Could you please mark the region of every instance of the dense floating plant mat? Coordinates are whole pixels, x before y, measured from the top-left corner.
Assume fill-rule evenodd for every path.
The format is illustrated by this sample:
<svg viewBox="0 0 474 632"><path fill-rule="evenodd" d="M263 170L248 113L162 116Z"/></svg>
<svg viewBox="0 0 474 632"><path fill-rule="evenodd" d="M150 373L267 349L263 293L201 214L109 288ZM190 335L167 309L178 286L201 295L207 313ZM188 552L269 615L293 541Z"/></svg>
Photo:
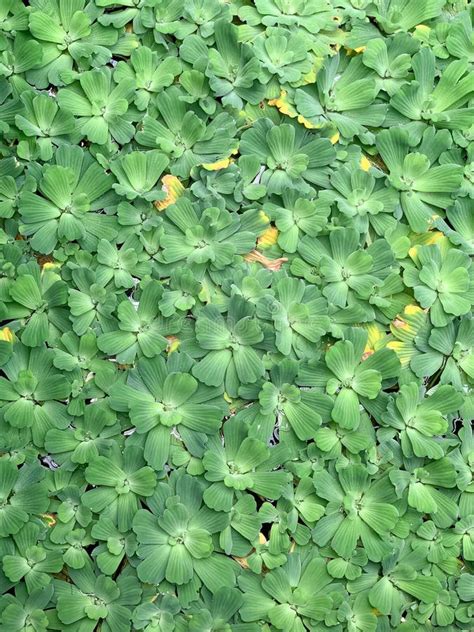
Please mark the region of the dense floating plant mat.
<svg viewBox="0 0 474 632"><path fill-rule="evenodd" d="M4 0L0 1L0 631L4 632L424 632L474 630L474 397L474 265L474 41L471 2L439 0Z"/></svg>

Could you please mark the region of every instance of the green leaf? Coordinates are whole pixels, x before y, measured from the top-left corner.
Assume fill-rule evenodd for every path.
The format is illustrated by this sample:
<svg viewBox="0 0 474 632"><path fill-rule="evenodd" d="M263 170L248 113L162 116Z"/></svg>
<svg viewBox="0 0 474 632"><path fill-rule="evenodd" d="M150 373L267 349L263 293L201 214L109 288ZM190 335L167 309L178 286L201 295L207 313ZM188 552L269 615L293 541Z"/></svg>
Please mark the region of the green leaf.
<svg viewBox="0 0 474 632"><path fill-rule="evenodd" d="M342 428L351 429L356 429L360 421L360 404L356 393L351 388L342 388L336 396L335 403L332 412L332 417Z"/></svg>

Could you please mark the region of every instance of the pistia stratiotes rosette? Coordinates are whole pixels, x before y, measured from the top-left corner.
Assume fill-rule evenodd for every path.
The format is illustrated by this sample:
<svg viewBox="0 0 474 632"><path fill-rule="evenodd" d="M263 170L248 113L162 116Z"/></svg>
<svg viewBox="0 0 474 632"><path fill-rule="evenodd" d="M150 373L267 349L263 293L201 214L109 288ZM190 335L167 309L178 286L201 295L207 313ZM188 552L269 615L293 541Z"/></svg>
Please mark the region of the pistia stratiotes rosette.
<svg viewBox="0 0 474 632"><path fill-rule="evenodd" d="M97 343L100 350L109 355L116 355L118 360L125 363L133 361L138 354L147 357L154 357L167 348L168 342L166 335L177 333L180 327L180 322L172 322L162 317L159 313L158 301L161 297L162 287L158 282L151 280L145 286L141 294L140 300L136 308L126 297L117 307L117 320L110 322L110 329L99 336Z"/></svg>
<svg viewBox="0 0 474 632"><path fill-rule="evenodd" d="M163 291L163 295L159 303L160 312L166 317L170 317L178 312L186 312L195 306L199 299L202 289L202 284L196 278L194 273L188 269L177 268L170 276L170 280L169 287Z"/></svg>
<svg viewBox="0 0 474 632"><path fill-rule="evenodd" d="M138 197L148 201L154 201L164 199L166 196L161 186L156 186L161 175L168 165L170 161L164 155L157 151L151 151L149 152L132 152L120 157L116 161L112 161L110 167L118 182L112 185L118 194L132 200Z"/></svg>
<svg viewBox="0 0 474 632"><path fill-rule="evenodd" d="M436 73L435 62L435 56L432 50L428 48L422 48L413 58L412 62L415 80L402 87L391 99L391 106L403 115L412 120L427 120L432 122L438 127L452 129L462 129L472 124L473 111L471 107L461 108L468 101L473 89L472 79L468 74L468 65L467 60L457 60L450 63L445 69L436 86L433 85Z"/></svg>
<svg viewBox="0 0 474 632"><path fill-rule="evenodd" d="M303 77L311 71L312 61L309 51L310 47L310 40L302 33L290 33L285 29L276 28L268 30L264 37L257 37L254 43L255 50L262 67L261 75L266 82L274 76L278 77L281 83L286 84L300 83Z"/></svg>
<svg viewBox="0 0 474 632"><path fill-rule="evenodd" d="M377 234L383 236L386 231L395 226L395 221L392 216L397 207L398 196L394 188L386 186L383 180L379 180L363 169L355 167L343 167L335 172L331 178L331 185L335 189L334 196L330 190L320 193L321 199L334 199L340 212L348 218L344 223L349 226L353 226L361 233L366 233L371 225Z"/></svg>
<svg viewBox="0 0 474 632"><path fill-rule="evenodd" d="M376 83L386 92L391 96L397 93L401 86L406 84L412 65L412 54L417 52L419 47L419 41L411 37L406 33L400 32L386 40L376 37L368 41L362 55L363 64L377 73L378 77L375 77Z"/></svg>
<svg viewBox="0 0 474 632"><path fill-rule="evenodd" d="M426 149L422 144L418 151L410 149L410 139L407 130L400 128L393 128L382 132L377 137L377 147L384 162L389 171L388 179L391 185L400 192L400 203L409 225L416 232L423 232L427 230L435 215L439 214L439 210L451 205L453 201L453 196L459 189L462 178L462 167L454 164L441 164L433 166L443 148L443 144L426 143Z"/></svg>
<svg viewBox="0 0 474 632"><path fill-rule="evenodd" d="M164 88L172 84L174 79L181 71L181 67L180 60L175 57L169 57L161 58L157 52L145 46L141 46L131 53L129 62L124 61L118 62L114 75L115 81L119 83L124 79L131 79L135 81L135 93L134 102L139 110L146 110L154 94L158 93Z"/></svg>
<svg viewBox="0 0 474 632"><path fill-rule="evenodd" d="M329 424L325 424L316 431L314 439L318 449L326 453L331 457L344 459L346 451L354 455L367 450L372 449L373 443L374 429L371 420L367 414L362 413L359 424L353 429L345 429L335 422Z"/></svg>
<svg viewBox="0 0 474 632"><path fill-rule="evenodd" d="M456 392L452 386L446 385L439 386L431 396L424 398L419 386L415 383L402 385L399 392L389 404L387 412L383 416L384 421L390 425L400 430L400 440L405 456L429 457L433 459L444 457L444 451L436 437L445 433L449 424L445 416L449 413L455 413L463 402L463 396Z"/></svg>
<svg viewBox="0 0 474 632"><path fill-rule="evenodd" d="M61 571L63 564L63 559L60 552L46 549L40 539L41 526L34 523L26 523L18 533L12 536L14 547L11 553L3 556L2 561L3 572L12 585L23 579L28 593L32 593L49 585L52 581L52 574Z"/></svg>
<svg viewBox="0 0 474 632"><path fill-rule="evenodd" d="M174 267L178 264L186 264L201 277L208 270L222 270L238 261L238 255L248 254L256 244L255 224L260 224L255 219L255 212L249 211L248 215L239 215L217 207L205 208L194 207L187 198L181 198L166 210L161 241L162 248L161 261Z"/></svg>
<svg viewBox="0 0 474 632"><path fill-rule="evenodd" d="M262 168L261 182L265 185L269 194L281 194L287 189L293 189L305 192L309 192L309 184L318 173L319 169L331 164L335 158L335 151L328 139L310 136L304 127L285 123L280 125L276 125L268 119L259 119L252 128L243 133L239 151L243 156L254 155L258 157Z"/></svg>
<svg viewBox="0 0 474 632"><path fill-rule="evenodd" d="M49 254L54 250L59 242L76 240L83 243L97 244L97 239L114 237L112 219L104 215L92 215L90 223L84 221L84 215L109 204L112 179L89 154L84 153L79 147L70 147L64 146L56 151L56 165L45 165L40 181L38 193L25 192L20 198L20 210L22 221L20 229L24 235L31 236L32 247L41 253Z"/></svg>
<svg viewBox="0 0 474 632"><path fill-rule="evenodd" d="M30 265L22 265L18 270L19 274L9 289L11 303L6 307L10 313L16 317L17 322L13 321L8 325L16 330L19 321L24 323L21 339L24 345L30 347L39 347L51 337L55 324L61 326L65 313L64 307L67 297L67 285L54 270L41 270L32 261Z"/></svg>
<svg viewBox="0 0 474 632"><path fill-rule="evenodd" d="M117 444L108 452L107 456L97 456L87 467L85 473L85 480L94 487L85 493L83 499L84 505L96 513L103 512L113 520L121 531L130 529L133 518L140 505L139 498L151 496L156 485L156 474L150 467L143 464L142 450L137 446L128 446L122 453Z"/></svg>
<svg viewBox="0 0 474 632"><path fill-rule="evenodd" d="M43 3L32 3L33 10L29 16L29 28L31 33L41 46L42 55L38 55L28 74L28 80L39 88L47 88L49 84L62 85L61 73L72 69L75 63L82 70L106 64L112 56L110 47L117 43L120 34L114 29L102 26L99 20L102 10L93 9L90 3L82 0L71 5L62 0L57 3L50 0Z"/></svg>
<svg viewBox="0 0 474 632"><path fill-rule="evenodd" d="M17 343L14 356L1 368L6 377L1 377L0 384L0 399L3 403L2 410L2 424L5 432L10 427L32 439L35 445L41 446L48 430L55 427L65 429L68 425L68 418L64 402L71 393L71 382L53 366L53 360L54 352L50 349L40 346L31 349Z"/></svg>
<svg viewBox="0 0 474 632"><path fill-rule="evenodd" d="M105 239L100 239L97 245L97 263L95 270L97 277L97 284L105 286L112 280L116 290L125 289L131 289L135 284L135 279L145 277L151 272L150 263L140 250L137 253L137 248L130 247L125 243L119 248ZM81 267L90 262L81 262ZM77 269L75 265L73 269Z"/></svg>
<svg viewBox="0 0 474 632"><path fill-rule="evenodd" d="M82 626L88 629L99 624L106 629L124 631L130 629L130 621L133 609L140 601L141 589L136 577L132 574L125 571L114 580L109 577L95 573L90 566L83 570L71 571L71 575L74 579L74 584L63 582L55 586L58 595L57 606L57 615L59 626Z"/></svg>
<svg viewBox="0 0 474 632"><path fill-rule="evenodd" d="M236 563L214 550L212 535L224 529L228 522L228 515L224 512L215 512L202 503L202 489L196 480L185 474L176 480L175 495L171 495L169 486L159 484L155 493L149 501L150 511L142 510L137 513L134 519L133 528L139 542L138 557L143 560L137 568L138 576L148 583L159 585L164 579L171 584L181 586L192 582L191 591L199 579L214 594L222 585L232 585L235 580Z"/></svg>
<svg viewBox="0 0 474 632"><path fill-rule="evenodd" d="M332 25L332 16L330 12L330 3L322 2L314 5L308 0L256 0L255 7L244 6L239 10L238 14L243 20L251 25L263 24L267 26L281 25L290 27L295 26L302 27L302 32L308 31L310 33L316 34Z"/></svg>
<svg viewBox="0 0 474 632"><path fill-rule="evenodd" d="M40 632L46 632L48 624L48 619L44 611L48 605L54 591L51 585L37 591L33 591L31 595L28 595L23 586L19 585L16 589L14 594L9 594L2 596L2 622L15 626L22 626L25 620L30 621L36 628Z"/></svg>
<svg viewBox="0 0 474 632"><path fill-rule="evenodd" d="M270 417L277 425L280 431L284 429L285 425L289 426L300 440L308 440L315 437L315 433L322 423L329 420L333 404L332 398L322 393L298 387L295 383L298 372L298 364L295 360L286 359L273 366L269 374L270 380L263 383L239 388L239 395L247 399L253 398L255 390L258 389L258 400L262 415ZM259 431L263 433L263 428Z"/></svg>
<svg viewBox="0 0 474 632"><path fill-rule="evenodd" d="M18 533L24 524L28 522L31 517L46 511L48 504L46 495L47 485L44 479L44 473L37 464L25 465L18 469L12 461L4 459L0 461L1 481L1 498L2 505L0 509L0 534L2 538Z"/></svg>
<svg viewBox="0 0 474 632"><path fill-rule="evenodd" d="M209 86L216 97L221 97L223 104L239 108L243 107L244 100L256 105L265 95L265 90L261 66L258 59L258 52L247 44L240 44L238 40L238 29L228 22L220 19L215 26L216 48L209 49L209 60L206 74L209 79Z"/></svg>
<svg viewBox="0 0 474 632"><path fill-rule="evenodd" d="M59 108L57 104L45 95L37 95L33 92L24 92L21 96L24 106L24 112L15 116L15 125L29 138L35 138L37 148L31 148L34 155L38 154L41 160L51 160L55 152L65 139L73 136L76 128L76 123L72 114Z"/></svg>
<svg viewBox="0 0 474 632"><path fill-rule="evenodd" d="M262 496L273 499L279 498L282 494L284 486L292 478L288 472L274 470L278 459L286 460L283 445L269 449L264 442L254 438L246 436L246 430L234 421L226 423L224 427L225 447L211 444L203 457L203 465L205 472L205 479L211 483L204 492L204 502L210 507L218 511L229 511L233 503L233 499L235 495L239 496L239 492L245 490L251 490Z"/></svg>
<svg viewBox="0 0 474 632"><path fill-rule="evenodd" d="M350 58L336 55L327 58L316 82L309 86L297 89L294 98L297 111L312 124L322 126L334 123L338 131L345 137L350 139L356 134L363 136L367 129L381 125L385 118L387 107L382 101L376 102L379 90L373 72L364 68L361 57Z"/></svg>
<svg viewBox="0 0 474 632"><path fill-rule="evenodd" d="M450 383L461 392L463 382L473 378L474 320L467 316L460 320L448 323L445 327L433 328L426 327L417 337L415 345L423 353L414 357L409 365L418 377L431 376L441 369L440 382L445 383Z"/></svg>
<svg viewBox="0 0 474 632"><path fill-rule="evenodd" d="M471 261L467 255L459 251L453 251L444 244L440 245L432 244L415 248L413 264L408 263L404 273L404 279L407 285L412 287L415 296L423 308L430 308L430 319L434 326L442 327L448 324L456 316L461 316L470 312L471 308L470 296L473 292Z"/></svg>
<svg viewBox="0 0 474 632"><path fill-rule="evenodd" d="M81 337L81 342L83 342L89 327L102 317L110 317L116 306L117 302L117 298L115 294L109 294L105 288L109 279L102 279L102 283L99 283L96 273L88 268L78 267L72 273L75 283L75 288L68 288L68 304L70 311L70 318L74 333Z"/></svg>
<svg viewBox="0 0 474 632"><path fill-rule="evenodd" d="M474 141L473 18L471 4L463 0L3 0L0 4L0 632L454 632L472 630L474 617L473 366Z"/></svg>
<svg viewBox="0 0 474 632"><path fill-rule="evenodd" d="M289 557L287 564L283 568L273 570L262 579L258 576L247 573L242 575L239 579L239 584L244 590L244 602L242 610L242 620L247 621L263 620L271 623L277 630L305 630L304 622L306 619L314 621L323 621L328 616L333 604L331 597L328 593L332 579L327 572L322 558L308 559L301 560L299 555L295 553Z"/></svg>
<svg viewBox="0 0 474 632"><path fill-rule="evenodd" d="M456 518L458 510L451 491L456 486L456 472L453 464L448 458L444 457L434 461L423 460L415 464L408 463L403 470L394 469L389 474L390 479L395 488L398 497L407 499L409 505L419 512L429 514L434 523L444 528L452 525Z"/></svg>
<svg viewBox="0 0 474 632"><path fill-rule="evenodd" d="M374 577L375 581L369 592L369 601L371 605L383 614L399 613L404 598L404 594L408 594L411 598L415 597L423 604L429 604L436 601L441 591L441 585L438 579L432 576L424 576L399 559L396 551L386 560L384 577L380 578Z"/></svg>
<svg viewBox="0 0 474 632"><path fill-rule="evenodd" d="M93 552L93 556L97 561L97 565L101 572L107 575L111 575L115 574L126 555L129 556L135 552L137 544L134 534L130 533L126 535L120 532L110 519L106 517L101 517L94 525L91 530L91 536L97 540L98 544Z"/></svg>
<svg viewBox="0 0 474 632"><path fill-rule="evenodd" d="M217 386L224 383L226 392L232 396L237 395L237 391L240 384L253 383L264 374L264 366L261 353L258 348L265 348L265 335L261 325L255 314L255 307L236 294L230 302L226 321L215 306L209 305L202 309L196 321L195 330L196 339L200 346L198 358L204 356L192 369L193 375L208 386Z"/></svg>
<svg viewBox="0 0 474 632"><path fill-rule="evenodd" d="M112 411L100 402L96 402L94 406L86 406L83 417L76 416L66 431L53 428L47 432L45 439L45 446L48 452L53 455L56 462L60 462L70 459L73 464L90 464L97 456L107 454L107 448L110 448L120 435L121 427Z"/></svg>
<svg viewBox="0 0 474 632"><path fill-rule="evenodd" d="M136 135L137 143L144 147L159 149L172 159L171 173L179 177L188 177L192 168L200 164L210 164L228 156L234 148L236 142L233 138L235 131L235 121L225 112L221 112L207 125L205 121L206 117L200 117L191 110L187 110L184 100L180 97L185 96L178 87L173 86L162 93L156 104L161 118L146 115Z"/></svg>
<svg viewBox="0 0 474 632"><path fill-rule="evenodd" d="M298 377L298 383L304 386L325 387L328 394L336 396L331 414L332 419L343 428L350 429L356 429L360 421L360 406L366 400L374 400L382 389L382 382L387 379L396 377L400 369L399 362L394 352L386 348L382 349L364 358L364 352L367 336L362 330L348 330L348 339L336 342L326 353L323 362L303 364Z"/></svg>
<svg viewBox="0 0 474 632"><path fill-rule="evenodd" d="M368 300L375 288L381 286L389 274L394 263L393 255L387 243L382 239L378 240L365 249L360 248L360 238L357 230L353 228L344 228L340 227L330 232L328 237L324 236L315 240L306 236L301 239L299 246L299 252L305 260L316 265L323 287L322 292L329 302L339 309L357 303L367 310L364 304Z"/></svg>
<svg viewBox="0 0 474 632"><path fill-rule="evenodd" d="M285 356L294 355L299 358L306 357L311 354L312 344L318 342L323 335L329 330L330 321L327 315L327 302L316 287L307 285L301 280L276 276L274 283L274 295L266 295L257 302L257 316L265 320L273 321L275 332L275 345L278 351Z"/></svg>
<svg viewBox="0 0 474 632"><path fill-rule="evenodd" d="M356 464L340 469L336 476L322 470L314 472L314 483L317 495L327 501L325 516L318 521L313 531L313 539L320 547L329 544L342 558L347 558L353 552L360 540L365 551L371 560L378 562L390 551L390 533L398 521L399 513L395 504L396 497L392 485L386 476L374 482L364 466Z"/></svg>
<svg viewBox="0 0 474 632"><path fill-rule="evenodd" d="M159 470L163 468L168 459L172 432L181 432L184 441L192 441L195 433L212 435L217 432L227 409L226 403L222 400L222 389L202 385L189 373L193 360L181 353L172 353L167 362L161 357L150 359L143 358L138 361L136 370L130 373L126 385L117 385L112 394L111 405L118 410L129 410L131 421L137 432L145 436L144 451L145 458L152 467Z"/></svg>
<svg viewBox="0 0 474 632"><path fill-rule="evenodd" d="M316 237L325 226L330 211L329 203L322 200L311 200L300 197L297 191L288 190L282 192L281 201L277 198L265 205L264 210L268 214L278 230L278 244L285 252L292 253L296 252L298 242L306 233L311 237Z"/></svg>
<svg viewBox="0 0 474 632"><path fill-rule="evenodd" d="M92 143L103 145L109 141L114 140L119 143L126 143L130 141L134 133L133 121L134 115L132 110L128 111L130 102L134 93L134 81L126 78L115 85L111 72L108 67L104 67L78 74L78 80L69 87L60 89L58 93L58 102L61 108L71 112L77 117L80 132L82 136Z"/></svg>

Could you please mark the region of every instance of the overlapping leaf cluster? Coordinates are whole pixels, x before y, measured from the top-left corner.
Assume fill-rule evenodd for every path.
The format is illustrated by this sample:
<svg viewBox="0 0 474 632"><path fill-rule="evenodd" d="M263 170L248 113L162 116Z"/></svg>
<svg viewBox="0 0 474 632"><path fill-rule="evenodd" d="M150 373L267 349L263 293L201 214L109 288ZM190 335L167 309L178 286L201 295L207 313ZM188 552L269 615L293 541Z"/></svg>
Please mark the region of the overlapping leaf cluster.
<svg viewBox="0 0 474 632"><path fill-rule="evenodd" d="M3 0L0 4L0 564L0 631L128 632L270 632L388 632L472 630L474 617L474 440L472 435L474 366L472 305L474 301L474 41L471 3L459 0L46 0Z"/></svg>

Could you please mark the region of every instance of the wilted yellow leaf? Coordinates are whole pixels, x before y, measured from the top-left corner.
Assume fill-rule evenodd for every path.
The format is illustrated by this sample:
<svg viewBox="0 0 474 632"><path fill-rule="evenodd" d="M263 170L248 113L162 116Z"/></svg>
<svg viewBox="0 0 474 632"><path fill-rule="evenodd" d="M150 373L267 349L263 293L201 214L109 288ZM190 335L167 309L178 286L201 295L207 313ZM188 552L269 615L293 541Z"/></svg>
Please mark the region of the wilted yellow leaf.
<svg viewBox="0 0 474 632"><path fill-rule="evenodd" d="M175 176L169 174L164 176L161 180L162 184L162 189L166 194L166 199L154 202L155 207L160 211L165 209L172 204L176 202L178 198L182 196L185 190L179 179Z"/></svg>

